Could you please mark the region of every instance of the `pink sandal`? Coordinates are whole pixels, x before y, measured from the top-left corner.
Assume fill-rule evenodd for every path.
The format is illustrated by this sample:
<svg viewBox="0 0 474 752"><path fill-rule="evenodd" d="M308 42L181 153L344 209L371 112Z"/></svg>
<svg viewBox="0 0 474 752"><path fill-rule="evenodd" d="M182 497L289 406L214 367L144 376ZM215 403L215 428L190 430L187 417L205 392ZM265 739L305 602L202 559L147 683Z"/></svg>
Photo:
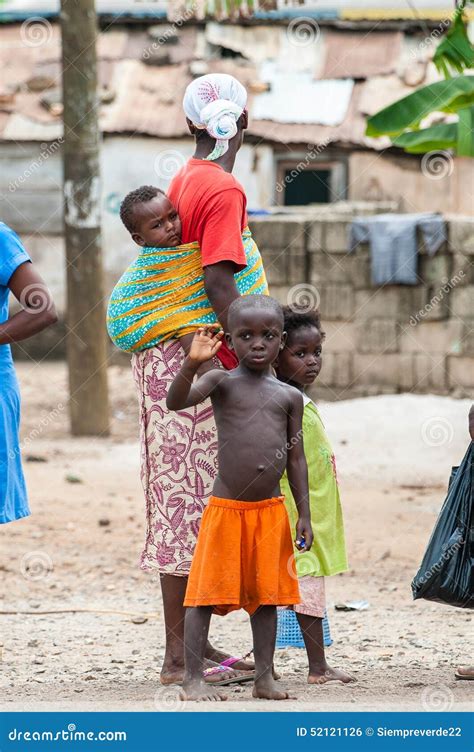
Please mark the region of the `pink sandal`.
<svg viewBox="0 0 474 752"><path fill-rule="evenodd" d="M235 675L221 681L212 683L218 686L226 686L226 685L242 683L255 680L255 673L253 670L249 671L244 671L232 669L232 666L239 661L247 659L253 653L253 650L241 657L235 657L231 656L221 662L217 665L206 669L203 672L203 678L221 673L225 673L231 668Z"/></svg>
<svg viewBox="0 0 474 752"><path fill-rule="evenodd" d="M239 672L233 669L231 669L234 675L232 675L227 678L220 681L212 682L212 686L224 686L234 684L239 684L255 680L255 674L253 671L247 672ZM203 671L204 680L207 677L222 673L228 673L230 666L217 665L213 667L208 668Z"/></svg>

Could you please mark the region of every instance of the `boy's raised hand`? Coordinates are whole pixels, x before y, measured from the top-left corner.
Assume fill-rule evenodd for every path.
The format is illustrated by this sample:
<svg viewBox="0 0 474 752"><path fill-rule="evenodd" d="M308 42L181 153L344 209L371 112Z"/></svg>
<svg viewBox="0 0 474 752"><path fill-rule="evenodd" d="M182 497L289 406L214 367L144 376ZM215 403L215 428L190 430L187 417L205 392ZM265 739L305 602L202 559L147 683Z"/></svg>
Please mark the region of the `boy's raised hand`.
<svg viewBox="0 0 474 752"><path fill-rule="evenodd" d="M217 352L221 346L224 333L223 331L214 326L209 327L205 326L198 329L193 339L188 356L189 360L196 364L201 364L211 359Z"/></svg>

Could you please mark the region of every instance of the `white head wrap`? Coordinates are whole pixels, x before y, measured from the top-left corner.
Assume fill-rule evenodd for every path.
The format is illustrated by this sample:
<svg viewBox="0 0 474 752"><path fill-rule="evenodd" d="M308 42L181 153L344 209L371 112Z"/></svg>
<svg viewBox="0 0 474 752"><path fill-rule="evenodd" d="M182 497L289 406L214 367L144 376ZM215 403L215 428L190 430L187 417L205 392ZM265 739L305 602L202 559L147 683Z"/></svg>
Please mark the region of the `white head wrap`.
<svg viewBox="0 0 474 752"><path fill-rule="evenodd" d="M207 131L210 136L216 139L216 144L212 152L206 159L214 160L225 154L228 149L228 142L237 132L237 122L245 107L247 99L247 93L243 85L231 75L217 73L202 76L191 82L186 89L183 101L184 112L196 127Z"/></svg>

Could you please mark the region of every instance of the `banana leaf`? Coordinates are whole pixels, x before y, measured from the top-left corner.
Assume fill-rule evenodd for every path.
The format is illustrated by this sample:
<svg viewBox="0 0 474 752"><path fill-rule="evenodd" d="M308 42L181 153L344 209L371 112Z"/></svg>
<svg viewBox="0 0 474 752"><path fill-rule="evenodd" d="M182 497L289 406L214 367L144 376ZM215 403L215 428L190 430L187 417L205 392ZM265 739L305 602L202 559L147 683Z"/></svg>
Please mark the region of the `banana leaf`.
<svg viewBox="0 0 474 752"><path fill-rule="evenodd" d="M209 18L224 19L234 19L240 16L250 16L254 14L256 9L256 5L255 0L226 0L207 0L205 4L204 15ZM267 10L276 10L276 0L260 0L260 8ZM185 0L186 7L190 10L195 10L196 0ZM291 4L295 4L296 0L292 0Z"/></svg>
<svg viewBox="0 0 474 752"><path fill-rule="evenodd" d="M458 76L422 87L409 95L388 106L369 118L367 122L366 135L373 137L388 135L394 137L398 136L407 129L417 127L422 119L435 110L450 113L455 113L464 108L474 105L474 76Z"/></svg>
<svg viewBox="0 0 474 752"><path fill-rule="evenodd" d="M455 149L458 141L458 123L451 123L449 124L440 124L423 129L404 133L393 139L393 145L402 148L408 153L414 154L440 150Z"/></svg>
<svg viewBox="0 0 474 752"><path fill-rule="evenodd" d="M467 156L474 157L474 107L469 107L459 111L457 154L459 156Z"/></svg>
<svg viewBox="0 0 474 752"><path fill-rule="evenodd" d="M474 68L474 47L471 43L468 36L466 22L461 9L458 9L454 16L453 22L442 41L437 48L433 57L433 61L439 71L447 78L456 73L461 73L466 69Z"/></svg>

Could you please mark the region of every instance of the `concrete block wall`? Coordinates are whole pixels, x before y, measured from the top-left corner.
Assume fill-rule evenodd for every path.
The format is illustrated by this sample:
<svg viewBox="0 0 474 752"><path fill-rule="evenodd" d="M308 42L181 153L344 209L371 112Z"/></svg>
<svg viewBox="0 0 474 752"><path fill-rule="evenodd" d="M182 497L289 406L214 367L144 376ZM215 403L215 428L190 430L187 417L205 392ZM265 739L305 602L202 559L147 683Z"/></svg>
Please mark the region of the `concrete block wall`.
<svg viewBox="0 0 474 752"><path fill-rule="evenodd" d="M348 253L348 228L353 217L397 210L398 206L385 202L342 202L325 207L303 207L299 213L277 214L251 219L251 229L262 253L272 294L283 303L302 300L319 305L326 334L323 368L316 393L328 399L339 399L360 395L411 390L470 396L474 390L474 219L457 216L446 217L449 242L431 258L420 241L418 271L420 282L415 286L387 285L375 288L372 282L369 246L360 246L354 255ZM62 234L41 235L23 232L21 236L38 269L52 290L60 315L60 324L14 348L16 357L61 358L65 356L66 335L65 254ZM106 297L137 250L130 245L127 257L117 251L117 244L103 242ZM127 362L130 356L111 349L111 362Z"/></svg>
<svg viewBox="0 0 474 752"><path fill-rule="evenodd" d="M296 215L258 217L251 220L251 229L262 254L272 294L285 305L295 301L319 304L326 337L322 371L316 393L332 400L370 394L409 391L470 396L474 389L474 218L457 216L446 217L449 241L431 258L420 240L418 263L419 284L415 286L395 285L374 286L371 281L370 249L362 245L351 255L348 251L349 226L353 216L360 215L360 207L348 205L340 212L323 211L316 216L306 212ZM375 213L380 208L366 206L364 213Z"/></svg>

